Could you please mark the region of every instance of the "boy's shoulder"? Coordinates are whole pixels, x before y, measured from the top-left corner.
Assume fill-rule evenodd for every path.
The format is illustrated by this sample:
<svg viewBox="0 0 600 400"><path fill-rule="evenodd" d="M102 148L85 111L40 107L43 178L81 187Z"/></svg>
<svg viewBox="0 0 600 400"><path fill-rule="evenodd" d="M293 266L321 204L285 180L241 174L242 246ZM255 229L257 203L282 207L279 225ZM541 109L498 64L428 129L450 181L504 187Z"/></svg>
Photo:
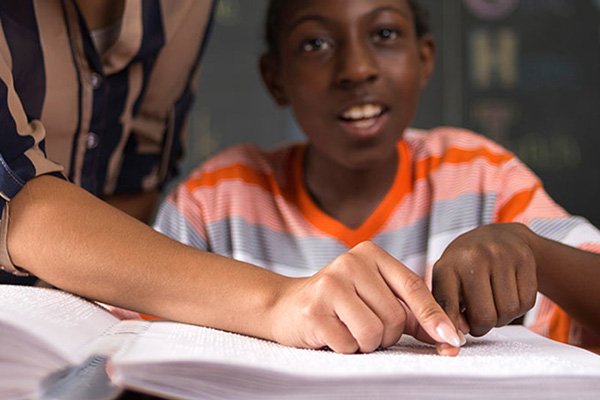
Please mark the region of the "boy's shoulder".
<svg viewBox="0 0 600 400"><path fill-rule="evenodd" d="M289 161L295 149L302 145L300 144L289 144L273 149L264 149L254 144L248 143L244 143L229 147L206 160L193 170L187 179L197 179L203 176L213 176L214 178L225 177L233 178L237 175L272 176L278 174Z"/></svg>
<svg viewBox="0 0 600 400"><path fill-rule="evenodd" d="M478 152L491 153L512 158L512 154L502 146L491 139L467 129L447 126L443 126L427 130L411 128L405 132L404 139L412 150L413 155L416 159L432 157L442 157L452 151Z"/></svg>

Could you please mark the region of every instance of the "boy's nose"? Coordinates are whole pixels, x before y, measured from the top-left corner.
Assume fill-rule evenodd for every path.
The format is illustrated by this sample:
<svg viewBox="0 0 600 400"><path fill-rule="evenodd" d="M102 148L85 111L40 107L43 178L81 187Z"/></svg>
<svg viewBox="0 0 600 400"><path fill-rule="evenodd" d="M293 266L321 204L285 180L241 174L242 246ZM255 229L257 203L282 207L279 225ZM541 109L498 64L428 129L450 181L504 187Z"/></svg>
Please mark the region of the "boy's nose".
<svg viewBox="0 0 600 400"><path fill-rule="evenodd" d="M336 80L337 85L342 88L351 88L357 85L367 83L371 83L377 80L379 76L379 72L376 60L370 49L365 45L349 44L346 46L342 47L338 53Z"/></svg>

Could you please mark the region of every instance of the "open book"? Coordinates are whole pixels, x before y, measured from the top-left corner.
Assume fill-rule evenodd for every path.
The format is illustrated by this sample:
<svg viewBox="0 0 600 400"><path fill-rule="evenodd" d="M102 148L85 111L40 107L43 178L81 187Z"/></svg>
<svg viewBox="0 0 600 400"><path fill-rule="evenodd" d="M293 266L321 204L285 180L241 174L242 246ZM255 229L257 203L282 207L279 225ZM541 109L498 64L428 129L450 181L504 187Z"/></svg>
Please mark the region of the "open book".
<svg viewBox="0 0 600 400"><path fill-rule="evenodd" d="M81 298L52 289L0 285L0 399L38 398L84 399L108 399L117 397L122 387L170 398L246 399L317 398L371 399L376 398L446 399L565 399L600 399L600 357L584 350L554 342L536 335L521 327L508 327L494 330L483 338L468 338L468 342L456 358L437 356L434 348L407 337L391 348L368 354L342 355L330 351L295 349L258 339L202 327L169 322L120 321L102 308Z"/></svg>

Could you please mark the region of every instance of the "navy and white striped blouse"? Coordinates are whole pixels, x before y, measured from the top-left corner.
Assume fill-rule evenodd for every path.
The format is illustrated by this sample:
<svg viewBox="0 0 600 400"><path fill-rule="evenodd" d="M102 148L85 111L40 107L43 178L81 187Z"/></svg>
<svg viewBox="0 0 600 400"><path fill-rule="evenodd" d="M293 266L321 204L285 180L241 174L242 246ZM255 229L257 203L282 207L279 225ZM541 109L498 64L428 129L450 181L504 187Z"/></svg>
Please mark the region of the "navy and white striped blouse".
<svg viewBox="0 0 600 400"><path fill-rule="evenodd" d="M102 55L97 51L88 28L74 0L1 0L0 5L0 212L30 179L43 174L63 176L97 196L153 190L175 174L177 160L182 154L182 140L192 99L199 61L213 14L214 0L126 0L119 34L114 43ZM0 229L0 242L5 243L5 233Z"/></svg>

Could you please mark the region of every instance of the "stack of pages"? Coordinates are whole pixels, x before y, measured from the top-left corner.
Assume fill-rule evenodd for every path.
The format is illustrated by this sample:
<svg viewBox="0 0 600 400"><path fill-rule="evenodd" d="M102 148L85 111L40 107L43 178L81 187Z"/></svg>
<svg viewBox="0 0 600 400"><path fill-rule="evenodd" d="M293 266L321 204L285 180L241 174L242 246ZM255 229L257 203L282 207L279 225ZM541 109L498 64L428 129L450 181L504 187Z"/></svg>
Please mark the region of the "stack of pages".
<svg viewBox="0 0 600 400"><path fill-rule="evenodd" d="M295 349L258 339L202 327L169 322L119 321L102 308L88 301L56 290L7 286L0 286L0 399L37 397L103 399L114 398L123 387L168 398L248 399L384 399L388 398L427 399L596 399L600 399L600 357L584 350L554 342L534 334L521 327L508 327L494 330L483 338L471 338L456 358L435 355L435 348L407 337L391 348L368 354L342 355L327 351Z"/></svg>

